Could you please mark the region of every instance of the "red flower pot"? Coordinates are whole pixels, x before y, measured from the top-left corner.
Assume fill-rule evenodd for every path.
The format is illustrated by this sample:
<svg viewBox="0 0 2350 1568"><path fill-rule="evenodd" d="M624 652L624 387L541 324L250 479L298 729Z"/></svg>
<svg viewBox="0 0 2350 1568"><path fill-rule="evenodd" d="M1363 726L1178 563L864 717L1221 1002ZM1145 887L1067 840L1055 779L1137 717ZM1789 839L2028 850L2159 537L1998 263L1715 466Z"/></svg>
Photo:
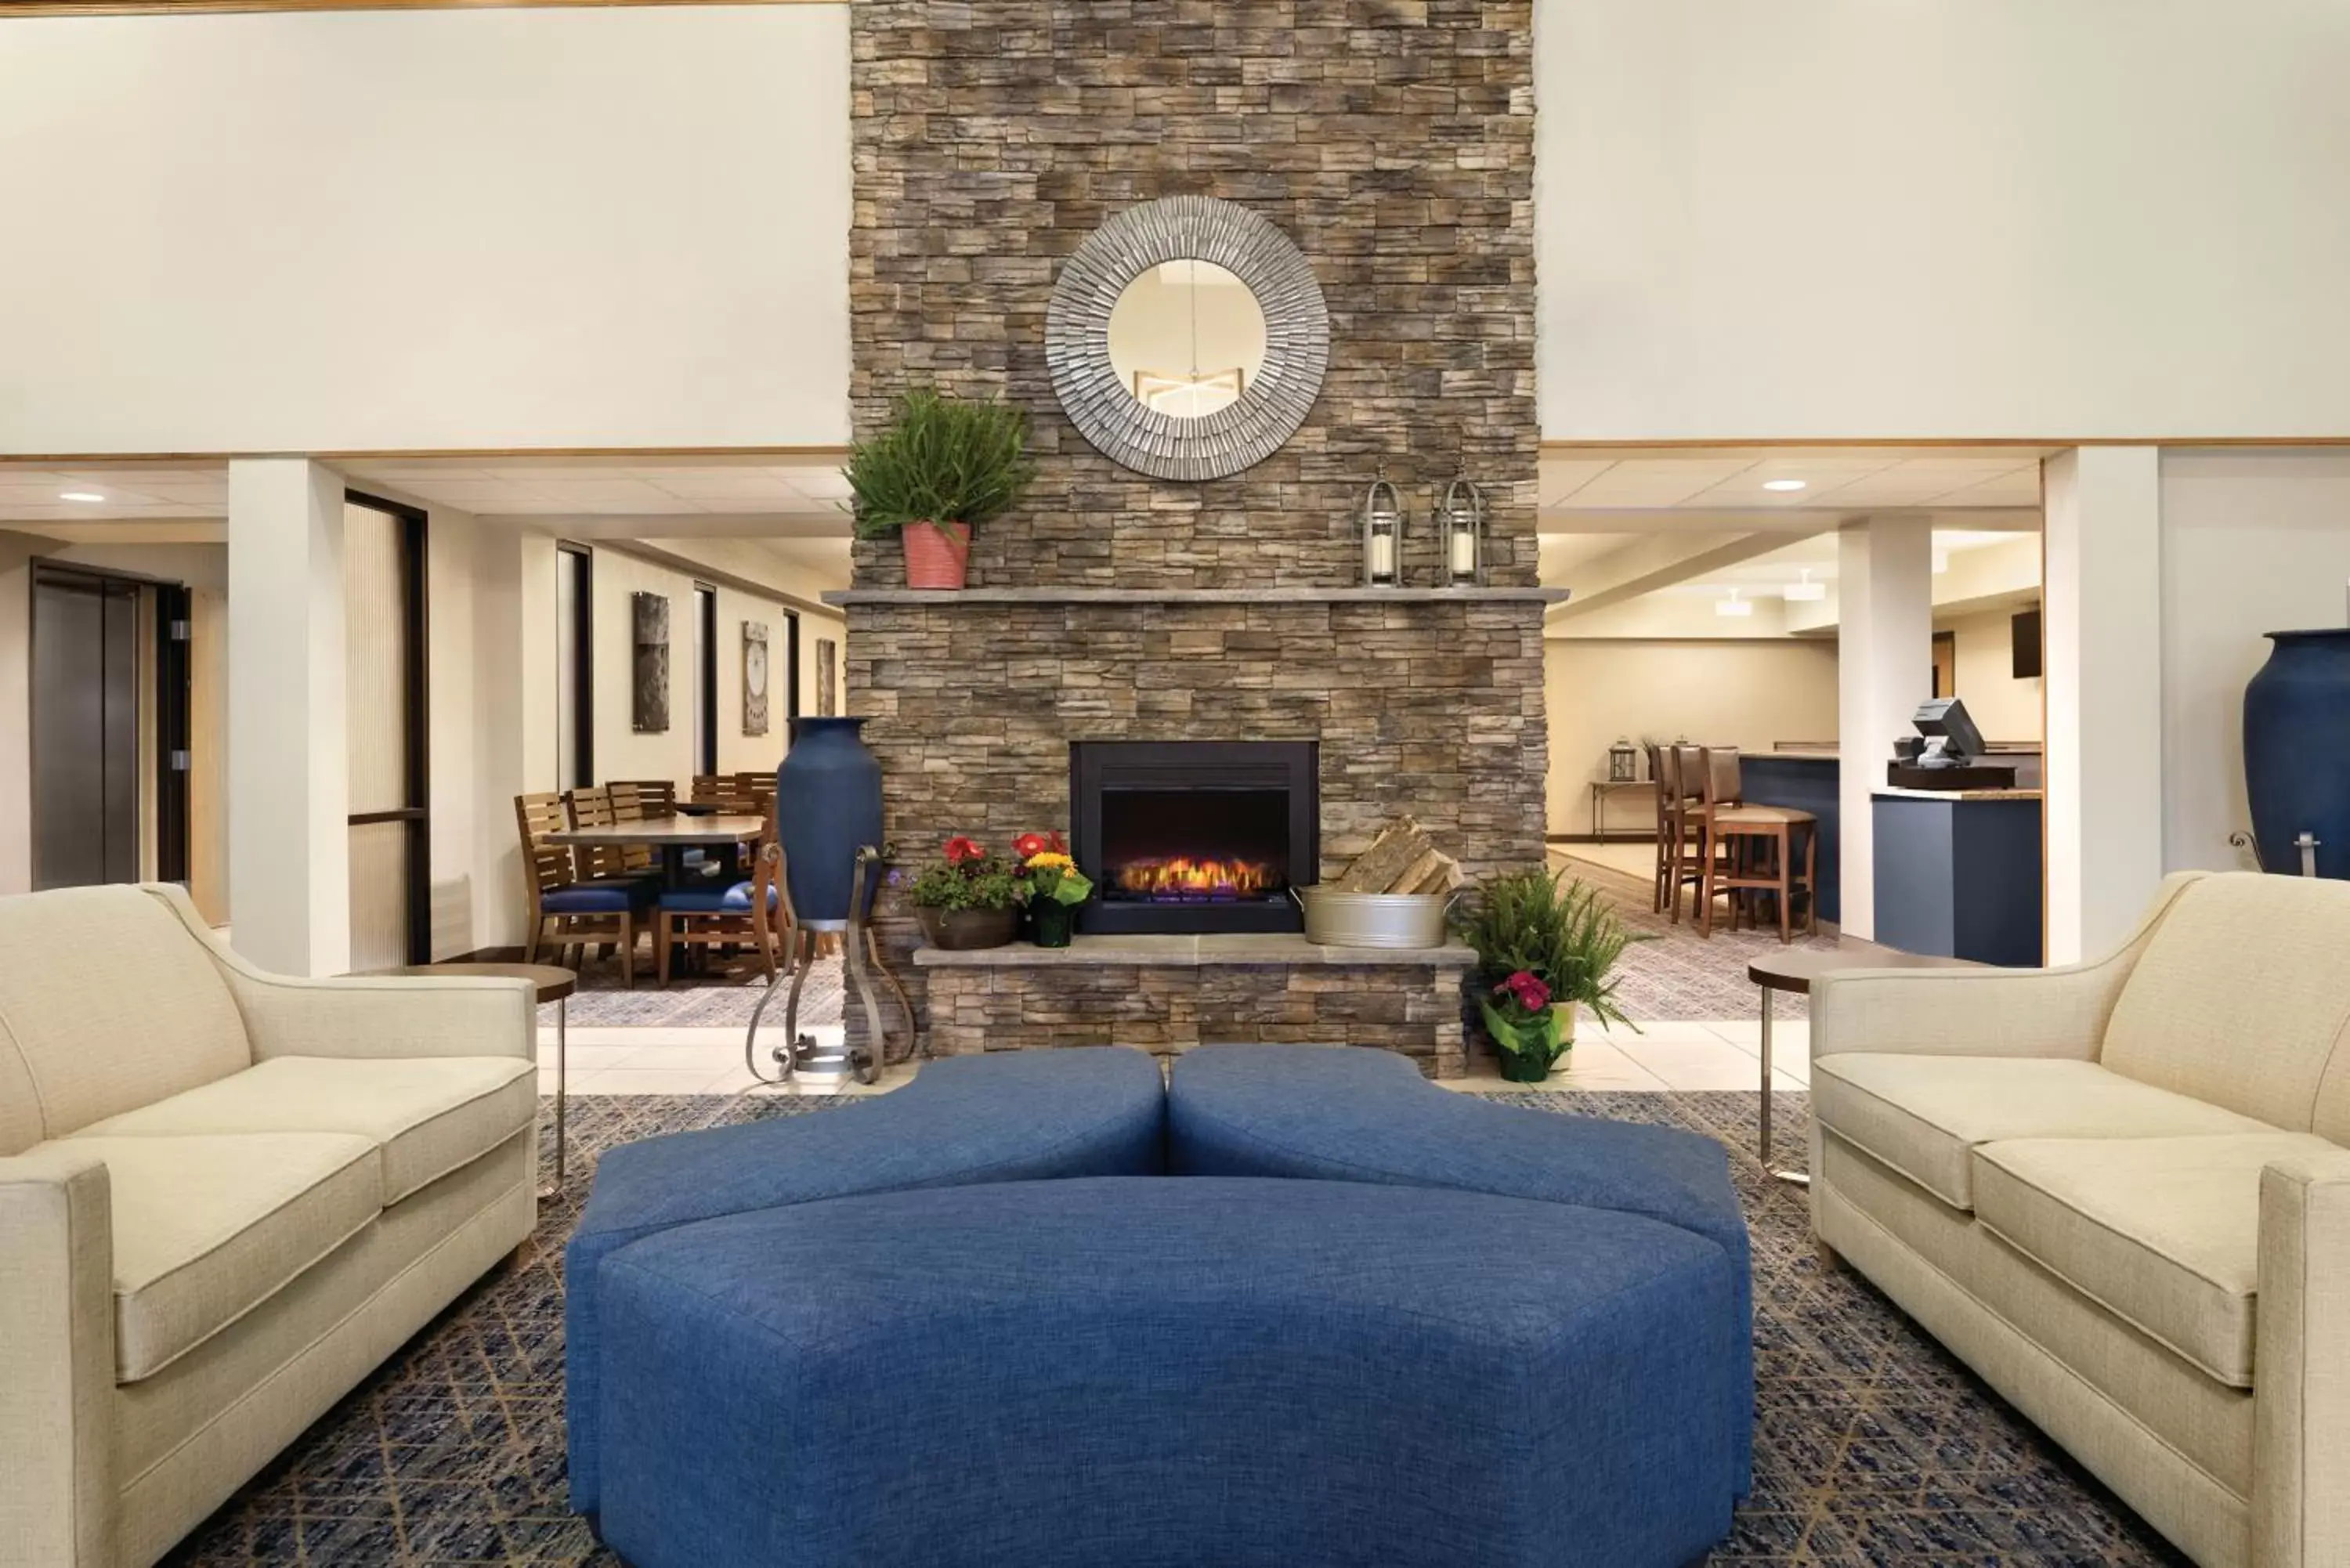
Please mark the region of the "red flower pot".
<svg viewBox="0 0 2350 1568"><path fill-rule="evenodd" d="M965 585L971 535L969 524L962 523L913 522L901 527L908 587L919 589L961 590Z"/></svg>

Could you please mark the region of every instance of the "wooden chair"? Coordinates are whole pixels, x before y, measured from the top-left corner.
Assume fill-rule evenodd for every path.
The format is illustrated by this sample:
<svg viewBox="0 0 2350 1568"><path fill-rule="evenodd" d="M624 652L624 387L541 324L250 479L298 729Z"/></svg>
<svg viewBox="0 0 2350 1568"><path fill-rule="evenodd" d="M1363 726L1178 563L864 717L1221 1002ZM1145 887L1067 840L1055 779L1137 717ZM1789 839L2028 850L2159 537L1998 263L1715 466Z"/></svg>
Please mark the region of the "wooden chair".
<svg viewBox="0 0 2350 1568"><path fill-rule="evenodd" d="M1658 746L1652 767L1659 783L1659 907L1676 925L1680 919L1682 888L1701 888L1708 844L1700 825L1701 792L1696 781L1698 746Z"/></svg>
<svg viewBox="0 0 2350 1568"><path fill-rule="evenodd" d="M1710 938L1715 897L1728 894L1732 930L1736 929L1743 894L1771 893L1775 898L1783 944L1792 940L1792 901L1799 891L1806 902L1806 934L1815 932L1817 826L1814 815L1798 809L1743 803L1740 756L1736 748L1700 748L1700 820L1707 841L1700 919L1701 934ZM1800 876L1794 873L1794 836L1802 829L1805 862Z"/></svg>
<svg viewBox="0 0 2350 1568"><path fill-rule="evenodd" d="M789 928L791 917L777 877L782 857L771 830L762 836L754 853L750 877L723 889L665 889L660 895L653 915L657 971L661 985L670 983L673 947L754 949L763 972L772 981L776 974L776 954L780 938Z"/></svg>
<svg viewBox="0 0 2350 1568"><path fill-rule="evenodd" d="M601 786L609 796L614 821L622 823L663 820L676 816L676 786L672 780L614 781ZM658 854L649 846L624 846L619 853L625 874L638 876L659 875L662 869Z"/></svg>
<svg viewBox="0 0 2350 1568"><path fill-rule="evenodd" d="M564 797L552 793L515 796L516 815L533 906L524 961L536 963L540 948L549 942L571 952L572 966L577 967L587 943L602 942L618 946L625 985L633 986L633 956L639 915L650 906L650 891L640 880L582 877L576 874L579 862L570 847L547 842L546 836L572 825Z"/></svg>

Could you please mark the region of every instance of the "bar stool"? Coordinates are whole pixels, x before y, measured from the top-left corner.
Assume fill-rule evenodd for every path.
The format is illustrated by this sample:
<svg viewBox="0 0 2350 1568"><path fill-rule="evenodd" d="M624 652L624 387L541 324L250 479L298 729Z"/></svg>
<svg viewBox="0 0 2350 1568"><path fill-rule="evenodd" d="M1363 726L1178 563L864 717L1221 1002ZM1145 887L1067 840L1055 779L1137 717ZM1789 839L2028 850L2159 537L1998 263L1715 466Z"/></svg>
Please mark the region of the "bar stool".
<svg viewBox="0 0 2350 1568"><path fill-rule="evenodd" d="M1706 843L1698 819L1702 797L1698 774L1700 748L1688 745L1658 746L1655 767L1659 783L1659 877L1663 906L1675 924L1680 919L1680 894L1683 887L1701 887Z"/></svg>
<svg viewBox="0 0 2350 1568"><path fill-rule="evenodd" d="M1816 817L1795 808L1744 804L1737 748L1700 748L1699 774L1703 798L1696 812L1706 838L1700 920L1701 934L1710 938L1715 896L1725 892L1730 896L1731 929L1736 929L1741 893L1771 892L1776 897L1782 943L1792 941L1792 898L1799 891L1806 903L1806 934L1816 932ZM1793 871L1794 836L1802 828L1805 857L1800 876Z"/></svg>

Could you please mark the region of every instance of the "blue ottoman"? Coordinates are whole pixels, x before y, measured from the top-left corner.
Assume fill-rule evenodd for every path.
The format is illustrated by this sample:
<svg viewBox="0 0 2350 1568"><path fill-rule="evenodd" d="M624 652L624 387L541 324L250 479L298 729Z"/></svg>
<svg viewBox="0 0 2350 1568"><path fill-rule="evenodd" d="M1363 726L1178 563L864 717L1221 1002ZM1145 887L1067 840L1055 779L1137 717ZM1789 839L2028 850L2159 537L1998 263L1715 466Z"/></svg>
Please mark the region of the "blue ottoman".
<svg viewBox="0 0 2350 1568"><path fill-rule="evenodd" d="M1735 1446L1745 1421L1743 1262L1696 1231L1629 1213L1461 1190L1347 1181L1200 1178L1045 1180L847 1199L706 1220L634 1242L601 1261L603 1535L634 1568L1308 1568L1324 1563L1414 1568L1679 1568L1727 1532Z"/></svg>
<svg viewBox="0 0 2350 1568"><path fill-rule="evenodd" d="M566 1251L566 1380L571 1501L579 1512L597 1511L601 1483L598 1379L606 1356L598 1267L608 1255L641 1237L714 1217L890 1190L1062 1177L1159 1174L1163 1168L1164 1090L1158 1061L1133 1049L1101 1047L951 1059L926 1064L912 1085L854 1107L654 1138L616 1147L599 1160L590 1199Z"/></svg>
<svg viewBox="0 0 2350 1568"><path fill-rule="evenodd" d="M1750 1488L1752 1382L1750 1241L1723 1149L1715 1140L1675 1128L1510 1107L1435 1087L1406 1058L1374 1050L1279 1044L1207 1046L1185 1054L1172 1067L1168 1096L1170 1170L1174 1174L1330 1179L1444 1188L1607 1210L1645 1217L1707 1239L1731 1259L1737 1281L1737 1372L1749 1394L1738 1427L1735 1472L1721 1479L1727 1492L1742 1496Z"/></svg>

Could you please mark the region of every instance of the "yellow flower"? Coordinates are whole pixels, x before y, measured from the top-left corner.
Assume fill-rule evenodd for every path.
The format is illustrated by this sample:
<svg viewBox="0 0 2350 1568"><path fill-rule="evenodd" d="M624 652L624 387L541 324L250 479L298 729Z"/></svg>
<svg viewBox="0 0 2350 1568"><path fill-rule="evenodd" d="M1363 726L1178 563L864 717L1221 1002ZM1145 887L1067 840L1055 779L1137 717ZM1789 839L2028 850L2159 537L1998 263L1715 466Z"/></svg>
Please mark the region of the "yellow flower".
<svg viewBox="0 0 2350 1568"><path fill-rule="evenodd" d="M1047 851L1031 857L1026 864L1032 868L1040 867L1067 869L1074 868L1074 862L1068 855Z"/></svg>

